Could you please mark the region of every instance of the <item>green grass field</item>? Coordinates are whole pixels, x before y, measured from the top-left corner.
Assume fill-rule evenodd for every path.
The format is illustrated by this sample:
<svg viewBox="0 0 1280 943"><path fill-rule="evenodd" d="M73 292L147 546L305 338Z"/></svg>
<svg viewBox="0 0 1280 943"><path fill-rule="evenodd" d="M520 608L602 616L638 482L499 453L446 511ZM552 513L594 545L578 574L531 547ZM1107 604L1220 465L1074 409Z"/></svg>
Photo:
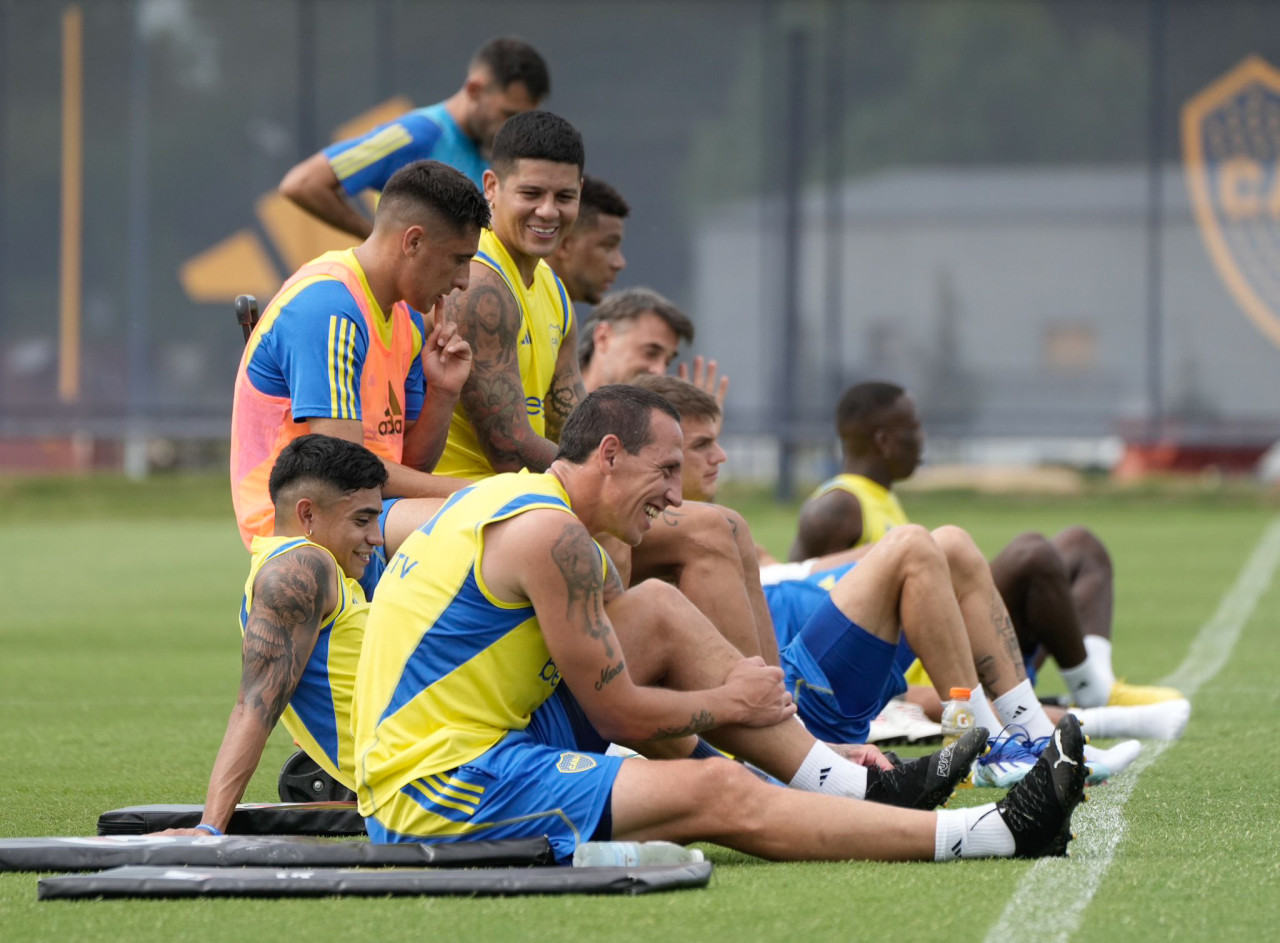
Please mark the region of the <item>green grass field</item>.
<svg viewBox="0 0 1280 943"><path fill-rule="evenodd" d="M1000 498L959 494L909 496L907 509L924 524L964 524L989 553L1024 528L1051 530L1080 521L1096 529L1112 548L1118 572L1116 668L1134 682L1157 682L1182 666L1201 627L1229 624L1242 629L1226 662L1194 692L1194 713L1185 737L1132 776L1092 790L1092 801L1077 812L1075 853L1070 860L1041 863L993 861L945 865L769 864L719 849L707 849L717 866L710 889L636 898L382 899L37 902L35 874L0 874L0 941L108 939L152 940L439 939L954 940L1003 939L1066 940L1267 939L1280 923L1280 829L1276 825L1280 764L1269 738L1280 723L1280 594L1265 567L1256 609L1215 614L1278 512L1275 502L1248 491L1173 494L1155 490L1138 494L1093 494L1078 498ZM220 480L160 477L141 485L112 480L0 481L0 543L7 547L0 643L0 836L92 834L101 810L149 802L198 802L238 684L239 638L235 616L246 564ZM795 510L740 491L728 500L746 512L761 542L784 554ZM275 773L291 749L286 737L276 735L247 799L273 801ZM994 792L962 791L959 803L990 801ZM1055 674L1046 672L1041 691L1061 690Z"/></svg>

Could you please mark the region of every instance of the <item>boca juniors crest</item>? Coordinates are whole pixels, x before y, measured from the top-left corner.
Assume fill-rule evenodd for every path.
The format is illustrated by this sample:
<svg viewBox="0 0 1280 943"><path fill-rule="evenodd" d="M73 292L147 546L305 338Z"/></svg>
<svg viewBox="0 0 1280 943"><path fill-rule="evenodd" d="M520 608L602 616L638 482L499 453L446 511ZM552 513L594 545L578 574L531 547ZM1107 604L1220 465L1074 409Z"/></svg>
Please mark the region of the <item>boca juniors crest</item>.
<svg viewBox="0 0 1280 943"><path fill-rule="evenodd" d="M1280 71L1258 56L1251 56L1188 101L1182 109L1182 132L1185 168L1195 220L1215 268L1244 314L1275 344L1280 347Z"/></svg>

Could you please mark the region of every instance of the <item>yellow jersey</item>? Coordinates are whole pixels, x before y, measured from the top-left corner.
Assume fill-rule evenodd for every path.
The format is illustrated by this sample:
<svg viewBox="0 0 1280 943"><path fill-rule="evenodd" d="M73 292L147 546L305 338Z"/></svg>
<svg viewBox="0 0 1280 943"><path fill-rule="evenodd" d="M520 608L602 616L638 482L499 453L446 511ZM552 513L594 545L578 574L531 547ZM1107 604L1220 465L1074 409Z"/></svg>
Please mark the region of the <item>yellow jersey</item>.
<svg viewBox="0 0 1280 943"><path fill-rule="evenodd" d="M351 706L358 661L369 607L359 583L344 573L334 559L339 575L339 598L336 607L323 621L312 652L293 695L281 718L286 729L311 758L346 788L354 789L354 749L351 728ZM251 545L252 560L240 611L240 625L243 636L252 605L254 584L262 567L267 561L303 546L318 547L332 557L328 550L302 537L254 536Z"/></svg>
<svg viewBox="0 0 1280 943"><path fill-rule="evenodd" d="M573 324L573 310L564 286L545 261L540 260L535 268L532 286L526 287L512 257L491 229L482 232L475 260L489 267L501 277L514 297L522 315L517 351L519 369L529 423L536 434L545 436L545 400L553 378L560 349ZM476 430L460 402L453 412L446 448L434 470L436 474L475 480L492 476L495 472L479 442Z"/></svg>
<svg viewBox="0 0 1280 943"><path fill-rule="evenodd" d="M819 486L811 496L810 500L835 490L845 491L858 499L862 513L862 534L855 546L873 543L882 538L889 529L910 522L897 498L892 492L873 480L859 475L843 473L836 476Z"/></svg>
<svg viewBox="0 0 1280 943"><path fill-rule="evenodd" d="M482 573L485 527L530 510L551 508L572 515L568 496L554 475L523 472L497 475L454 494L425 525L406 539L388 565L371 608L357 677L353 717L358 760L356 778L361 814L370 815L410 782L457 768L484 753L512 730L525 730L532 714L554 691L561 677L545 643L531 603L499 601L486 587ZM603 576L605 554L596 544Z"/></svg>

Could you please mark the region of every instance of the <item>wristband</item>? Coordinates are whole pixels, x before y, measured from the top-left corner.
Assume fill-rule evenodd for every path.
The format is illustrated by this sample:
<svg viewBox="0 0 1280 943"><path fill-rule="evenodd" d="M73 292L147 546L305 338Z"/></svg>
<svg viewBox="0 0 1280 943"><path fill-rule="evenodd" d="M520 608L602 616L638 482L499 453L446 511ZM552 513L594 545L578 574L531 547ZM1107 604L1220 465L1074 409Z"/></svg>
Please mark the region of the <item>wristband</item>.
<svg viewBox="0 0 1280 943"><path fill-rule="evenodd" d="M202 823L194 827L195 829L207 832L210 836L222 836L224 833L216 827L209 824Z"/></svg>

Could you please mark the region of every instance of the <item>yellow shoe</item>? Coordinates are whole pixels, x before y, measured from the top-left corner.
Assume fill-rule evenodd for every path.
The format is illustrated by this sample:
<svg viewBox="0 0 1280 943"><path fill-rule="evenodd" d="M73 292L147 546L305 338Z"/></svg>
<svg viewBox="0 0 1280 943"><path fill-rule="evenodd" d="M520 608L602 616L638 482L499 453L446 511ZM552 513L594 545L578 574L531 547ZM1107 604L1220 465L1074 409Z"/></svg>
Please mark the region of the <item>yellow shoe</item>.
<svg viewBox="0 0 1280 943"><path fill-rule="evenodd" d="M1117 680L1111 688L1107 706L1138 706L1182 699L1184 695L1179 691L1170 687L1133 685Z"/></svg>

